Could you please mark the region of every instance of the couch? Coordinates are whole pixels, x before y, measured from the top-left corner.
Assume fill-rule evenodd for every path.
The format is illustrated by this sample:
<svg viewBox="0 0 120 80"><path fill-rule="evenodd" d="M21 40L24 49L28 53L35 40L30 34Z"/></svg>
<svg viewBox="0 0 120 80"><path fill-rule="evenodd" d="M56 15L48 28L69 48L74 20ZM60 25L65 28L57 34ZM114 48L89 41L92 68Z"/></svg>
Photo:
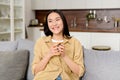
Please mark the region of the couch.
<svg viewBox="0 0 120 80"><path fill-rule="evenodd" d="M13 41L12 42L8 41L4 42L0 42L0 80L33 80L33 76L31 70L31 63L33 59L33 52L34 42L31 41L26 39L27 40L22 39L21 40ZM110 51L112 50L106 51L99 51L87 49L83 48L84 56L85 73L84 74L80 79L81 80L120 80L120 75L119 77L120 71L120 51Z"/></svg>
<svg viewBox="0 0 120 80"><path fill-rule="evenodd" d="M8 41L0 42L0 80L33 80L33 76L31 70L31 63L33 59L33 54L34 42L31 41L26 39L19 39L21 40L12 41Z"/></svg>

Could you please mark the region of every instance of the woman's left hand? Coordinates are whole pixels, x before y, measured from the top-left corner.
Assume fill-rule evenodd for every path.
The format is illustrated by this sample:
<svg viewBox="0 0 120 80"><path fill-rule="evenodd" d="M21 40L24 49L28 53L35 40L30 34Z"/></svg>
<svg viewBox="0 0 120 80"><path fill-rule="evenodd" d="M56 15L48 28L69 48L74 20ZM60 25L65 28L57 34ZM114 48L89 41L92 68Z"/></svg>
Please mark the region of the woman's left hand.
<svg viewBox="0 0 120 80"><path fill-rule="evenodd" d="M65 56L64 49L65 48L63 44L60 44L58 47L59 52L62 57Z"/></svg>

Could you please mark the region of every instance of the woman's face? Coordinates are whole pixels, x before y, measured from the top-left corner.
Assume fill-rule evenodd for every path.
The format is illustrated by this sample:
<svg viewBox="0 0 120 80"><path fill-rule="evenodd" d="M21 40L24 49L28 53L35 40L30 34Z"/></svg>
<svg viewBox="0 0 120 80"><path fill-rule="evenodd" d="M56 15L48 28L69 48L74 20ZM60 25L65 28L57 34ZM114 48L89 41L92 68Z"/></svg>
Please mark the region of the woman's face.
<svg viewBox="0 0 120 80"><path fill-rule="evenodd" d="M62 34L63 32L63 22L59 14L54 12L53 12L49 14L47 19L48 21L48 26L50 30L53 34Z"/></svg>

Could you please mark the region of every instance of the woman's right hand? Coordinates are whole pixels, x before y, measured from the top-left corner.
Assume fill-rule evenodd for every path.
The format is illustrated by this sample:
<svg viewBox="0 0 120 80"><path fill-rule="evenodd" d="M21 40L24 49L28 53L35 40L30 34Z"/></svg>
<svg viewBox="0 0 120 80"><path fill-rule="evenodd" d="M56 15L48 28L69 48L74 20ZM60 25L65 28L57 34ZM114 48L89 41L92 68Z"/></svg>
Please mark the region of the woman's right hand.
<svg viewBox="0 0 120 80"><path fill-rule="evenodd" d="M55 44L51 46L50 49L49 54L52 56L50 57L60 55L59 49L58 46L59 48L58 44Z"/></svg>

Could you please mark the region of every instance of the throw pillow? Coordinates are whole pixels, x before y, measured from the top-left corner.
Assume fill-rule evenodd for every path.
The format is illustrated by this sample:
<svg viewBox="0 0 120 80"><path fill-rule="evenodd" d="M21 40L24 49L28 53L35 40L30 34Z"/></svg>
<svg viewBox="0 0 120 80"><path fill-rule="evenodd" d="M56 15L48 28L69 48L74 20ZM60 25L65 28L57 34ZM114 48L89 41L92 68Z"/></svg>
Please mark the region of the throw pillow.
<svg viewBox="0 0 120 80"><path fill-rule="evenodd" d="M100 51L92 50L84 49L84 55L85 67L86 71L84 75L82 80L120 80L120 74L119 76L120 72L120 51Z"/></svg>
<svg viewBox="0 0 120 80"><path fill-rule="evenodd" d="M0 80L24 80L27 66L28 62L28 57L29 55L27 50L19 50L17 51L0 51Z"/></svg>
<svg viewBox="0 0 120 80"><path fill-rule="evenodd" d="M4 42L0 42L0 51L11 51L16 50L17 46L17 42L15 41L2 41Z"/></svg>

